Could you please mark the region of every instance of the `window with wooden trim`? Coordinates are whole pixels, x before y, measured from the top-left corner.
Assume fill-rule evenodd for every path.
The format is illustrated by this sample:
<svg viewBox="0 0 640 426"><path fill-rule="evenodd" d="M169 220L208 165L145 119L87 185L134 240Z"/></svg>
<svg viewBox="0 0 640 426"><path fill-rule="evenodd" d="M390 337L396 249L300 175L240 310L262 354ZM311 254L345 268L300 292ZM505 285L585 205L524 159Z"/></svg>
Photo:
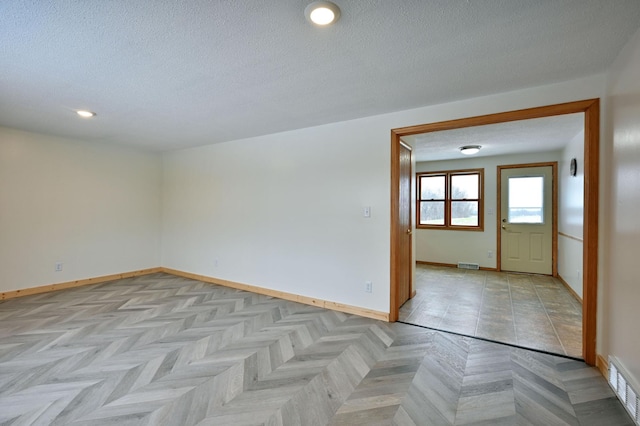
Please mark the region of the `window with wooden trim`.
<svg viewBox="0 0 640 426"><path fill-rule="evenodd" d="M462 170L417 173L417 228L483 231L483 217L484 169L469 169Z"/></svg>

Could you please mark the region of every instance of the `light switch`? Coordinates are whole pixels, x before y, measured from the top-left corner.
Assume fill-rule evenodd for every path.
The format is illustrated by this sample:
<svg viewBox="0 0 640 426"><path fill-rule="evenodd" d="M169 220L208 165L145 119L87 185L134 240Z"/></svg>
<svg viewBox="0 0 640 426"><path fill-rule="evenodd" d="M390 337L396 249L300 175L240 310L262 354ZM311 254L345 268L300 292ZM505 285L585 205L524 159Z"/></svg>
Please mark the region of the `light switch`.
<svg viewBox="0 0 640 426"><path fill-rule="evenodd" d="M367 218L370 218L371 216L371 208L370 206L367 206L363 207L363 216Z"/></svg>

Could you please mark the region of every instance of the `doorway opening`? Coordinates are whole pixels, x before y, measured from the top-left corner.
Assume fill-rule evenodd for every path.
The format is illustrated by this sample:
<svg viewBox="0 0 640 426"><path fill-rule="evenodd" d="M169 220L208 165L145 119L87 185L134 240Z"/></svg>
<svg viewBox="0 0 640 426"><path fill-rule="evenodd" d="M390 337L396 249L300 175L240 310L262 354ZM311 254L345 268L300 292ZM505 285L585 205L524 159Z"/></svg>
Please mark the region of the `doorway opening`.
<svg viewBox="0 0 640 426"><path fill-rule="evenodd" d="M599 150L599 99L587 100L487 115L427 124L395 129L391 130L391 223L391 250L390 321L397 321L399 311L398 296L401 286L414 285L410 283L400 283L397 277L397 269L400 264L399 253L400 241L397 234L400 183L398 170L400 138L424 133L515 121L577 113L584 113L584 182L583 239L582 286L583 290L582 319L582 352L584 360L591 365L595 365L597 286L598 206ZM415 288L408 288L409 294L415 294Z"/></svg>

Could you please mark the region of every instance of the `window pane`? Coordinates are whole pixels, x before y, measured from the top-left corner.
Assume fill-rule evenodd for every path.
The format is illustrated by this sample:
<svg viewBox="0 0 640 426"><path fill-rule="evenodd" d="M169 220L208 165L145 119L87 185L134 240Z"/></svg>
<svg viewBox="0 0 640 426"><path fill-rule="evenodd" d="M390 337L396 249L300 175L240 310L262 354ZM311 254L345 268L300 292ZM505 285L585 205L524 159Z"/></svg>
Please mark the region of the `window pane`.
<svg viewBox="0 0 640 426"><path fill-rule="evenodd" d="M421 178L420 183L420 187L421 191L420 198L425 200L434 199L445 199L445 176L425 176Z"/></svg>
<svg viewBox="0 0 640 426"><path fill-rule="evenodd" d="M544 222L543 209L543 191L544 177L514 177L508 179L508 196L509 200L508 211L508 219L510 223L530 223L539 224Z"/></svg>
<svg viewBox="0 0 640 426"><path fill-rule="evenodd" d="M475 174L471 174L467 175L452 175L451 180L452 189L451 198L454 199L478 199L479 179L479 175Z"/></svg>
<svg viewBox="0 0 640 426"><path fill-rule="evenodd" d="M425 225L444 225L444 202L420 202L420 224Z"/></svg>
<svg viewBox="0 0 640 426"><path fill-rule="evenodd" d="M478 202L474 201L470 202L465 201L461 202L455 201L451 203L451 225L464 226L479 226L478 217Z"/></svg>

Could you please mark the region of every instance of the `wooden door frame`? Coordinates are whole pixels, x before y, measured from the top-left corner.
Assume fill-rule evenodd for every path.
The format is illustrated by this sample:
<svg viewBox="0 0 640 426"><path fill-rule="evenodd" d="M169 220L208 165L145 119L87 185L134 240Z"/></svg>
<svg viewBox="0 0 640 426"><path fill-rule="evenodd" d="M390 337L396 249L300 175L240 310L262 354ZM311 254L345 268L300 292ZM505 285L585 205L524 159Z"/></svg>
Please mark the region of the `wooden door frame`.
<svg viewBox="0 0 640 426"><path fill-rule="evenodd" d="M501 197L501 172L506 169L536 167L552 167L552 260L552 276L557 278L558 274L557 262L558 242L558 161L553 162L544 162L519 164L497 165L497 194L496 201L497 205L496 210L496 232L497 236L496 255L496 267L497 271L502 271L501 262L501 225L500 221L502 202Z"/></svg>
<svg viewBox="0 0 640 426"><path fill-rule="evenodd" d="M390 282L390 321L397 321L399 308L396 297L398 286L396 275L396 265L399 239L395 231L398 219L397 211L399 202L399 145L401 137L424 133L537 118L577 113L584 113L584 210L583 255L583 356L587 364L596 365L596 348L598 265L598 220L599 174L600 110L599 98L478 116L393 129L391 131L391 228L390 267L391 271Z"/></svg>

